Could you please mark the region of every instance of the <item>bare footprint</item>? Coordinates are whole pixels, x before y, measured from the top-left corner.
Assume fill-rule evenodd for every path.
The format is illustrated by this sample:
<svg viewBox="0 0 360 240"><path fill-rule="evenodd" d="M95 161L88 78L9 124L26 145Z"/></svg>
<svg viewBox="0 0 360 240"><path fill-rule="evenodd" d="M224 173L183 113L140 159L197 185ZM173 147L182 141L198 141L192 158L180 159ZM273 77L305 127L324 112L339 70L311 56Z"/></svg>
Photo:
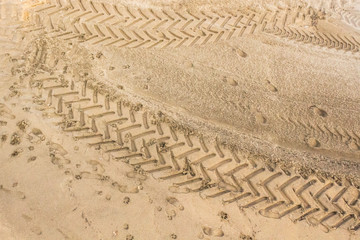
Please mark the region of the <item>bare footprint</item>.
<svg viewBox="0 0 360 240"><path fill-rule="evenodd" d="M3 185L0 185L0 191L11 195L19 199L25 199L26 197L24 193L20 191L13 191L9 189L3 187Z"/></svg>
<svg viewBox="0 0 360 240"><path fill-rule="evenodd" d="M118 190L123 193L137 193L139 192L139 188L138 187L134 187L130 188L126 185L121 185L117 182L113 182L111 185Z"/></svg>
<svg viewBox="0 0 360 240"><path fill-rule="evenodd" d="M81 172L77 175L75 175L75 178L79 180L82 179L91 179L100 180L104 179L103 176L103 175L95 173L87 172L88 171L84 171L82 172Z"/></svg>
<svg viewBox="0 0 360 240"><path fill-rule="evenodd" d="M137 171L134 171L126 173L126 176L129 178L134 178L139 180L143 180L143 181L147 179L147 176L143 174L137 172Z"/></svg>
<svg viewBox="0 0 360 240"><path fill-rule="evenodd" d="M60 168L63 168L65 164L66 165L71 163L71 161L70 160L62 157L59 158L59 157L52 155L51 160L52 163Z"/></svg>
<svg viewBox="0 0 360 240"><path fill-rule="evenodd" d="M45 137L41 130L37 128L33 128L31 132L28 135L28 139L30 143L39 143L45 140Z"/></svg>
<svg viewBox="0 0 360 240"><path fill-rule="evenodd" d="M69 153L59 144L51 142L46 143L51 146L49 147L51 152L54 152L61 155L62 156L64 156Z"/></svg>
<svg viewBox="0 0 360 240"><path fill-rule="evenodd" d="M20 191L15 191L12 193L16 198L21 199L25 199L26 197L24 193Z"/></svg>
<svg viewBox="0 0 360 240"><path fill-rule="evenodd" d="M184 206L181 204L180 203L175 197L167 197L166 200L168 203L174 206L180 210L181 211L185 210L184 209Z"/></svg>
<svg viewBox="0 0 360 240"><path fill-rule="evenodd" d="M37 226L33 226L33 228L32 226L30 230L37 235L41 235L42 233L42 232L41 228Z"/></svg>
<svg viewBox="0 0 360 240"><path fill-rule="evenodd" d="M4 188L3 185L0 185L0 190L1 192L10 193L11 191L11 190Z"/></svg>
<svg viewBox="0 0 360 240"><path fill-rule="evenodd" d="M191 190L188 188L182 188L178 186L170 186L169 189L170 192L175 193L184 193L182 194L186 193L189 193Z"/></svg>
<svg viewBox="0 0 360 240"><path fill-rule="evenodd" d="M234 87L238 85L237 81L236 81L232 78L228 77L224 77L223 79L223 83L224 82Z"/></svg>
<svg viewBox="0 0 360 240"><path fill-rule="evenodd" d="M105 171L105 170L102 164L99 162L95 160L88 160L87 163L92 166L92 167L95 172L104 173Z"/></svg>
<svg viewBox="0 0 360 240"><path fill-rule="evenodd" d="M130 188L128 186L124 185L123 185L119 187L119 191L123 193L137 193L139 192L139 188L138 187L134 187Z"/></svg>
<svg viewBox="0 0 360 240"><path fill-rule="evenodd" d="M202 228L204 234L210 236L212 236L213 233L212 228L204 226Z"/></svg>
<svg viewBox="0 0 360 240"><path fill-rule="evenodd" d="M208 236L222 237L224 236L224 232L223 231L221 228L213 229L209 227L203 226L202 229L204 234Z"/></svg>

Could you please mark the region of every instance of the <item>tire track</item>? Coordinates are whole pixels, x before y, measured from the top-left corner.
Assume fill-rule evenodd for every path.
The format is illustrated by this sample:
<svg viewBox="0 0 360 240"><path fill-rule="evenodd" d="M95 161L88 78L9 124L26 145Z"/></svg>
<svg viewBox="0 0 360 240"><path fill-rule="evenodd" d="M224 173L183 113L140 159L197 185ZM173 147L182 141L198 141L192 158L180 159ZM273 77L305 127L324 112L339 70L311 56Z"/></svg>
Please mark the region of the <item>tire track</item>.
<svg viewBox="0 0 360 240"><path fill-rule="evenodd" d="M210 12L191 12L187 10L182 11L134 8L121 5L112 5L98 2L74 0L52 0L47 4L35 7L32 11L39 20L50 19L51 24L47 26L48 31L64 31L72 35L71 38L77 38L81 42L87 42L94 45L100 44L107 46L139 48L137 47L153 48L178 47L200 45L225 41L251 34L268 34L306 44L346 51L358 52L360 45L360 40L349 33L335 32L323 32L315 28L301 27L304 21L309 21L314 27L320 18L317 12L310 8L298 8L293 10L261 11L255 11L247 9L241 9L234 13L221 14L214 11Z"/></svg>
<svg viewBox="0 0 360 240"><path fill-rule="evenodd" d="M359 191L351 182L325 178L320 174L313 174L302 171L295 172L278 165L267 163L263 156L245 155L241 152L225 147L225 144L217 140L211 141L195 135L190 131L180 130L174 122L168 122L137 106L118 98L112 97L110 92L100 91L87 81L75 81L71 78L59 73L53 69L50 74L43 70L41 74L29 75L28 81L34 96L38 96L38 102L46 111L52 111L64 133L71 136L76 140L86 142L88 146L110 155L114 162L121 161L129 164L134 167L134 173L147 173L160 180L170 182L169 190L174 193L199 193L203 199L219 199L225 204L231 204L236 203L239 209L255 208L264 217L279 219L289 216L294 223L305 220L312 226L318 226L326 232L340 228L356 231L359 229ZM31 62L35 66L46 65L49 58L45 48L37 44Z"/></svg>
<svg viewBox="0 0 360 240"><path fill-rule="evenodd" d="M279 115L277 118L286 125L291 126L292 131L296 131L298 129L303 129L306 134L314 138L321 143L328 143L330 140L338 145L342 145L345 144L349 151L355 151L359 150L360 142L359 134L353 131L354 130L344 129L340 126L335 126L325 123L319 124L315 122L308 122L310 121L304 122L303 120L290 117L287 117Z"/></svg>

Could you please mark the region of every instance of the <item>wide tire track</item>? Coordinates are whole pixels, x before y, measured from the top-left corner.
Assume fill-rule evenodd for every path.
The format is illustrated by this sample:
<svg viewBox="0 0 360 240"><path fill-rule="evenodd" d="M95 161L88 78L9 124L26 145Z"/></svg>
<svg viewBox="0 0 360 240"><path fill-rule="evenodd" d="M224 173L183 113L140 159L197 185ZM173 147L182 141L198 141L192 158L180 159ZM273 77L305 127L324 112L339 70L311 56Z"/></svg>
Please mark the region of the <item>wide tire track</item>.
<svg viewBox="0 0 360 240"><path fill-rule="evenodd" d="M230 12L222 13L214 11L208 12L201 11L197 12L192 12L188 10L176 11L169 9L146 9L88 1L74 0L52 0L47 4L36 5L30 12L37 27L45 27L52 37L61 38L67 40L76 39L80 42L96 45L136 48L140 47L151 48L160 48L203 45L220 41L226 41L250 34L267 34L306 44L346 51L358 52L360 45L359 37L349 32L344 32L339 29L328 32L316 28L317 21L328 21L312 8L300 8L289 10L265 10L241 9Z"/></svg>
<svg viewBox="0 0 360 240"><path fill-rule="evenodd" d="M54 58L50 57L43 45L37 44L31 58L30 65L43 67L27 78L37 103L41 104L43 109L54 113L63 132L78 141L83 141L105 154L109 154L115 163L119 161L130 164L134 169L132 175L143 174L150 174L155 178L169 183L169 190L174 193L199 193L203 199L219 199L224 204L236 204L241 209L253 208L265 217L277 219L290 216L294 223L305 220L311 225L320 227L326 232L340 228L356 231L360 228L359 190L348 181L328 178L319 173L311 174L286 168L280 164L267 163L262 156L242 153L225 145L217 140L206 139L185 129L179 129L175 122L168 121L161 115L155 115L139 106L115 97L85 80L79 81L66 77L60 69L52 68L46 70L45 65L53 65Z"/></svg>

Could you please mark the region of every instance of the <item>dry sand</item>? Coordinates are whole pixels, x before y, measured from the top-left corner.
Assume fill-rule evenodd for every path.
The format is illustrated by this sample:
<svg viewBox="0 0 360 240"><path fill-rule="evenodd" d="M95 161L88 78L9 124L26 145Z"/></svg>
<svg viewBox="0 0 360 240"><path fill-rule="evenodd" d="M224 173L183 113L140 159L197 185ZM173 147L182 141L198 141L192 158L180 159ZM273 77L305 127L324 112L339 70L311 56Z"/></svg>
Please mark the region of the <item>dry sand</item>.
<svg viewBox="0 0 360 240"><path fill-rule="evenodd" d="M0 127L0 239L160 239L247 239L358 239L360 226L359 179L360 133L359 117L360 63L360 3L356 1L229 1L166 1L152 0L130 1L83 0L35 1L0 1L1 18Z"/></svg>

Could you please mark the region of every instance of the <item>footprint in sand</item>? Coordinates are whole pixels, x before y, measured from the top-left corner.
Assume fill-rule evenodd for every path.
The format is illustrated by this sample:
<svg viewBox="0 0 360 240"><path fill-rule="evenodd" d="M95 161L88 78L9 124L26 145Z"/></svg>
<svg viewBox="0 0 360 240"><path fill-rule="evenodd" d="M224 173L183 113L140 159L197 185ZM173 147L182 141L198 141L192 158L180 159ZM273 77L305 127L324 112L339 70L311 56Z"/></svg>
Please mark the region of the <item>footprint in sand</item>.
<svg viewBox="0 0 360 240"><path fill-rule="evenodd" d="M214 229L209 227L203 226L202 229L204 234L208 236L223 237L224 235L224 233L221 228L218 228Z"/></svg>
<svg viewBox="0 0 360 240"><path fill-rule="evenodd" d="M168 203L174 206L180 210L181 211L185 210L184 209L184 206L181 204L180 203L175 197L167 197L166 200Z"/></svg>

